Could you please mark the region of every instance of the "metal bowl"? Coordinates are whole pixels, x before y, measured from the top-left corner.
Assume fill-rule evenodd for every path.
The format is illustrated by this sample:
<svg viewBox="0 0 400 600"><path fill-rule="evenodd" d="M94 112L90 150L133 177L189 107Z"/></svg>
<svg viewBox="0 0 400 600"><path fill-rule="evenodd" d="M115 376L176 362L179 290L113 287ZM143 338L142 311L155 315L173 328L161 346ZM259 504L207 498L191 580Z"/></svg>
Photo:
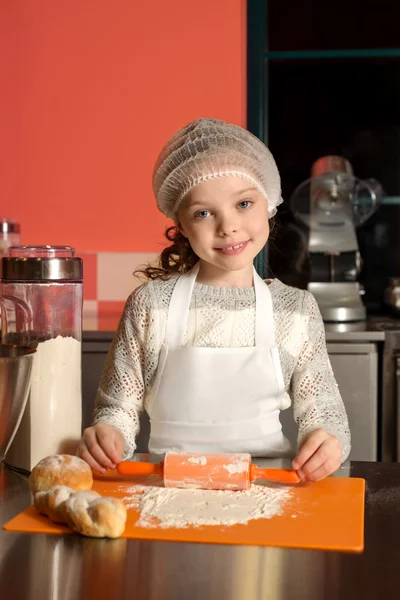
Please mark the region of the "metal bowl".
<svg viewBox="0 0 400 600"><path fill-rule="evenodd" d="M24 412L29 392L33 360L36 349L31 347L15 345L0 344L0 467L16 433Z"/></svg>

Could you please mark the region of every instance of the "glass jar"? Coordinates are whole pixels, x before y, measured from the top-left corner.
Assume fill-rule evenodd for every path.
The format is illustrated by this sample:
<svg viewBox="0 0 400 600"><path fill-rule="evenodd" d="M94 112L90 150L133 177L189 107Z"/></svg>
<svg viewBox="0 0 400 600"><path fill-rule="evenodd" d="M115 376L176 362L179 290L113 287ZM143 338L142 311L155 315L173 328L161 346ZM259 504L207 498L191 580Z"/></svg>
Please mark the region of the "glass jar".
<svg viewBox="0 0 400 600"><path fill-rule="evenodd" d="M0 262L3 257L7 255L7 251L10 246L15 246L19 245L20 241L20 226L15 220L4 217L0 217ZM0 265L0 279L1 277L1 263Z"/></svg>

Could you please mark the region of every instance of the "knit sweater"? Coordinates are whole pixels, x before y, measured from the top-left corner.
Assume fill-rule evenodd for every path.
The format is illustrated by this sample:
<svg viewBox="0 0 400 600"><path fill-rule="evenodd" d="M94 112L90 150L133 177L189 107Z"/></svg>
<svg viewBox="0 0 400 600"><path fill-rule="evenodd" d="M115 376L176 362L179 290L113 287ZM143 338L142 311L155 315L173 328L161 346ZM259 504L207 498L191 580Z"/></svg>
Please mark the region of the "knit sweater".
<svg viewBox="0 0 400 600"><path fill-rule="evenodd" d="M342 450L342 461L346 460L350 451L350 433L346 411L330 363L326 347L324 325L315 299L309 292L290 287L275 279L269 285L272 298L276 341L278 347L286 392L281 401L281 410L285 410L293 403L294 417L298 426L298 444L308 434L319 427L339 438ZM97 395L93 423L107 423L122 433L125 441L125 459L135 451L135 438L139 430L139 415L147 406L157 369L160 349L165 337L168 308L177 275L166 281L158 280L150 281L137 288L128 299L108 356ZM236 347L255 346L255 288L223 288L196 283L194 287L183 346L210 347Z"/></svg>

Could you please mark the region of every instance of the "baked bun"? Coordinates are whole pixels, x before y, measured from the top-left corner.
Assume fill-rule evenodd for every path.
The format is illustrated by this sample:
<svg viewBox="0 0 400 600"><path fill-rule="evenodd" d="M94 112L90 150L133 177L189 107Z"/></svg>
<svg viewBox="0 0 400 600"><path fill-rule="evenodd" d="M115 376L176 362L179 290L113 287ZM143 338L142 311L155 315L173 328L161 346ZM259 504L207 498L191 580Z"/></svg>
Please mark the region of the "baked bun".
<svg viewBox="0 0 400 600"><path fill-rule="evenodd" d="M90 535L94 537L100 537L117 538L124 532L127 518L127 510L125 505L122 500L114 497L107 497L94 500L88 507L88 513L92 520L93 524Z"/></svg>
<svg viewBox="0 0 400 600"><path fill-rule="evenodd" d="M34 503L39 512L49 517L54 523L67 523L63 511L63 505L74 492L74 490L66 486L59 485L54 487L49 490L36 493L34 497Z"/></svg>
<svg viewBox="0 0 400 600"><path fill-rule="evenodd" d="M69 527L75 531L83 535L93 537L102 537L117 538L124 532L127 514L127 510L122 500L112 497L105 498L93 491L82 491L72 495L63 503L62 508L63 514Z"/></svg>
<svg viewBox="0 0 400 600"><path fill-rule="evenodd" d="M90 466L83 460L76 456L65 454L60 454L47 457L43 459L35 466L30 475L29 482L31 490L34 496L39 492L46 491L56 486L67 486L75 491L82 490L91 490L93 483L93 478Z"/></svg>

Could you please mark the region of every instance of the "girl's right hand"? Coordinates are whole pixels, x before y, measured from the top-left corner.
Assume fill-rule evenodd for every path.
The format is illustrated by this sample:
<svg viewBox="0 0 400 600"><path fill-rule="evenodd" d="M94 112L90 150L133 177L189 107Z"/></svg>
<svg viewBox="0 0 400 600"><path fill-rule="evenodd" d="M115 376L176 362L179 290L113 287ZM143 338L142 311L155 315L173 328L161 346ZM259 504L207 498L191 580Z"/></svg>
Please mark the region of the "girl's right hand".
<svg viewBox="0 0 400 600"><path fill-rule="evenodd" d="M104 423L100 423L86 429L77 450L76 454L81 458L87 462L92 469L101 473L105 473L107 469L115 469L117 464L122 461L125 443L122 434L111 426Z"/></svg>

